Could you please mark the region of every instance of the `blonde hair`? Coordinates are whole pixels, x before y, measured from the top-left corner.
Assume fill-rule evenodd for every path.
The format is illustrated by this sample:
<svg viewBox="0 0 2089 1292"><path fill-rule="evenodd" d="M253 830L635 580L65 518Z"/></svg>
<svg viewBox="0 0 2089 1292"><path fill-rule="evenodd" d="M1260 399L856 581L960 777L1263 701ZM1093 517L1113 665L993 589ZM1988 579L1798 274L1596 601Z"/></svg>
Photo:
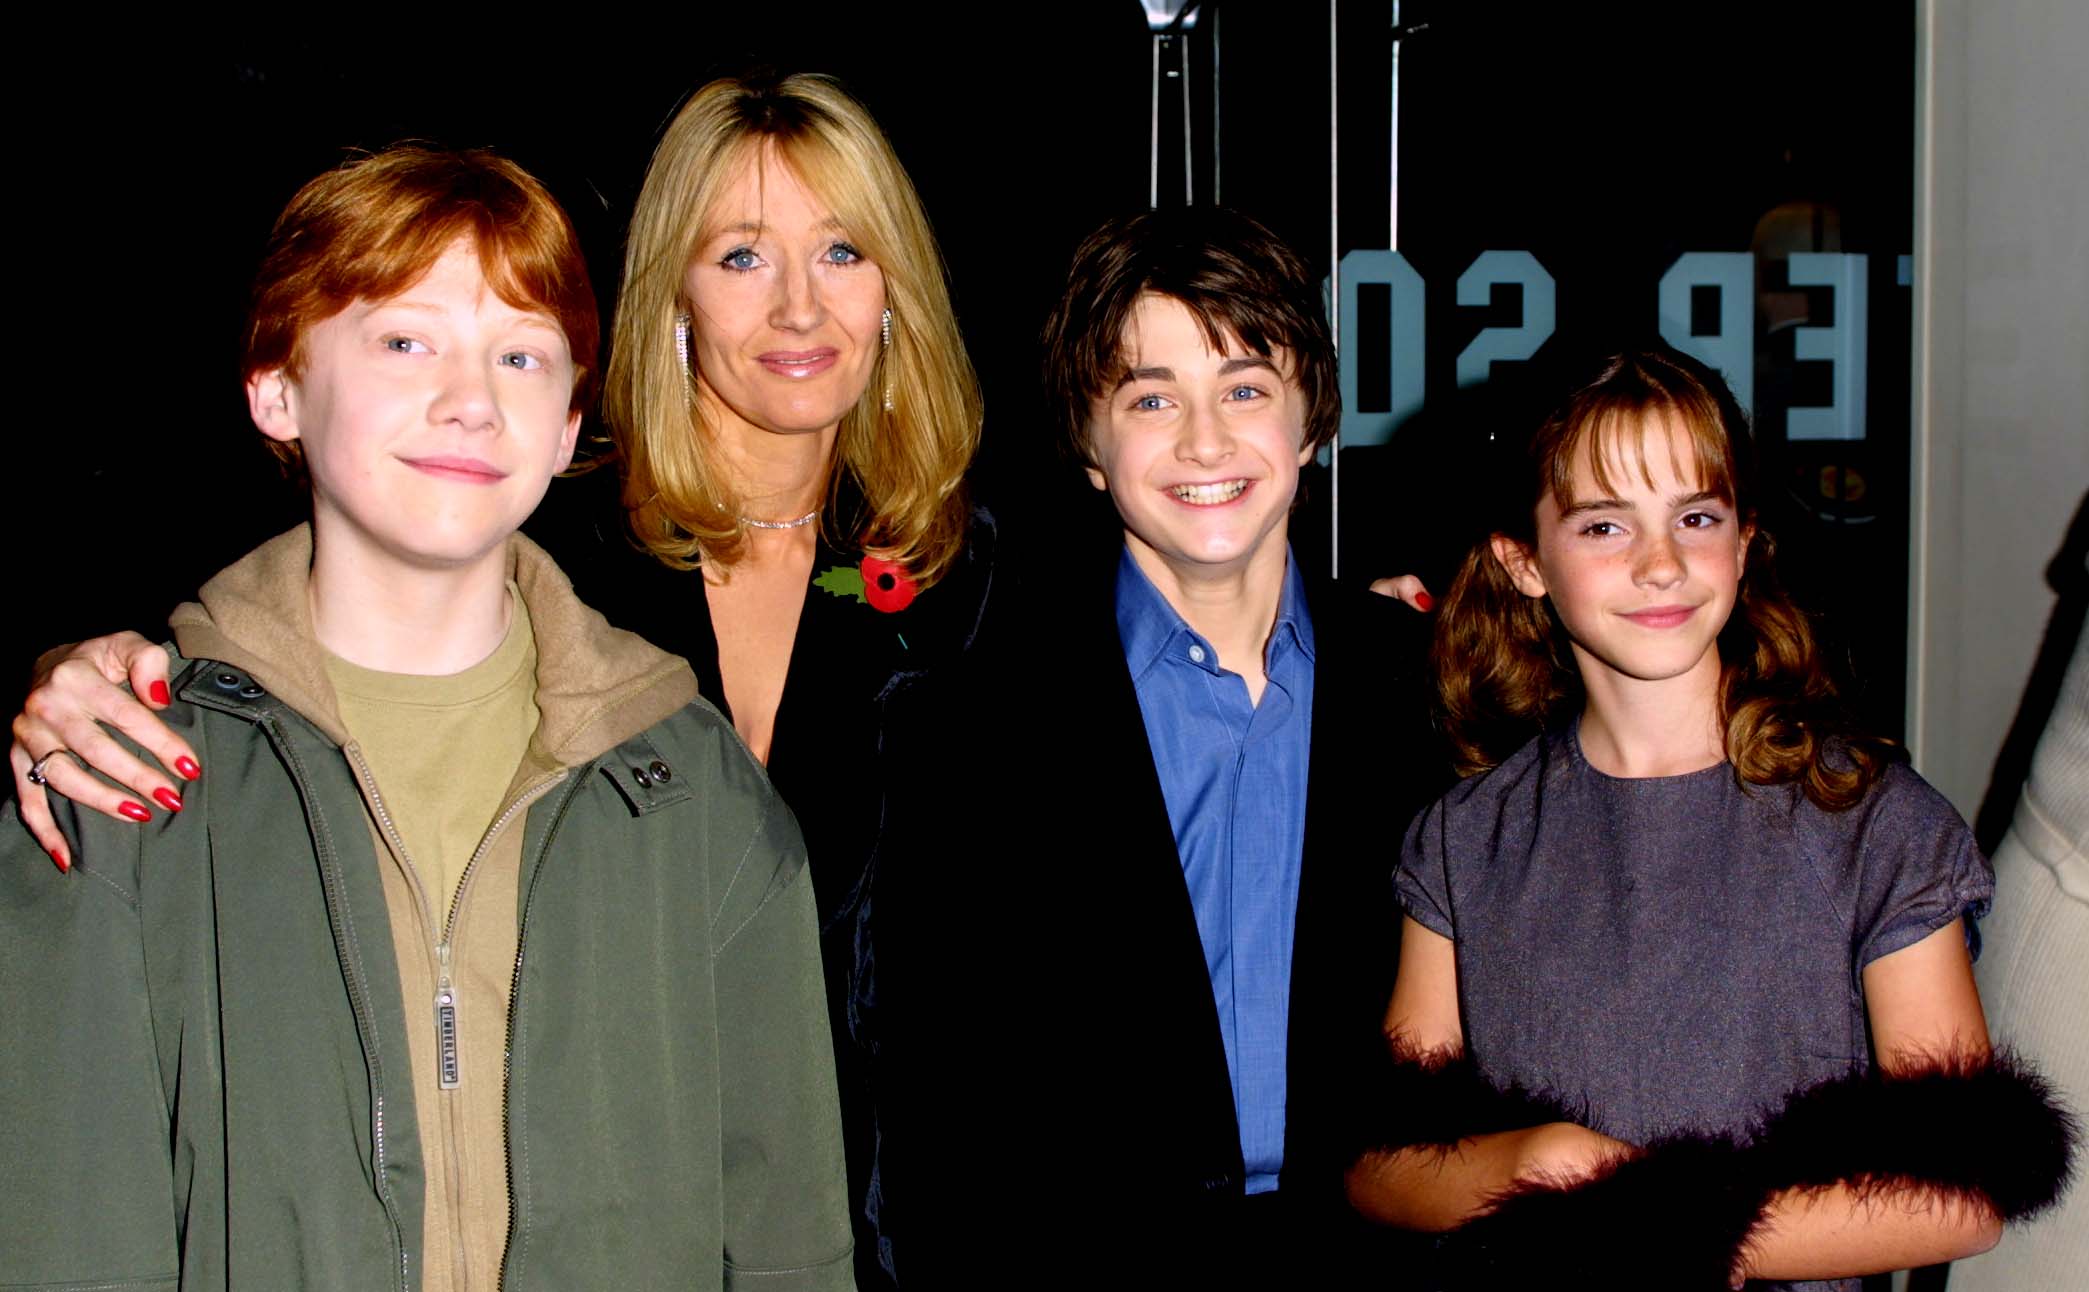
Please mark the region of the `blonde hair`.
<svg viewBox="0 0 2089 1292"><path fill-rule="evenodd" d="M969 511L963 477L978 443L982 411L977 382L954 319L942 260L917 193L882 132L867 111L828 77L802 74L775 80L720 79L700 88L675 116L656 149L631 221L604 395L604 415L624 464L623 498L636 539L670 567L729 566L741 553L747 532L695 403L674 336L687 266L725 189L744 162L772 153L835 214L852 243L882 271L892 335L863 394L841 420L823 524L829 540L858 546L903 564L924 587L946 569L962 548ZM862 514L839 517L834 505L845 473L862 492Z"/></svg>
<svg viewBox="0 0 2089 1292"><path fill-rule="evenodd" d="M1744 461L1745 421L1718 374L1673 350L1644 350L1608 356L1590 366L1531 436L1493 533L1534 551L1536 500L1547 492L1563 507L1570 505L1574 462L1586 452L1600 488L1612 488L1606 462L1636 459L1646 475L1645 435L1665 412L1681 422L1701 487L1727 500L1754 533L1731 615L1718 637L1723 672L1717 699L1725 749L1740 782L1763 785L1797 782L1807 798L1826 810L1841 811L1857 803L1893 757L1890 742L1861 732L1849 722L1806 617L1776 580L1773 539L1756 525ZM1433 647L1438 703L1460 775L1484 771L1586 700L1564 630L1548 603L1522 594L1494 555L1489 537L1469 551L1439 613Z"/></svg>

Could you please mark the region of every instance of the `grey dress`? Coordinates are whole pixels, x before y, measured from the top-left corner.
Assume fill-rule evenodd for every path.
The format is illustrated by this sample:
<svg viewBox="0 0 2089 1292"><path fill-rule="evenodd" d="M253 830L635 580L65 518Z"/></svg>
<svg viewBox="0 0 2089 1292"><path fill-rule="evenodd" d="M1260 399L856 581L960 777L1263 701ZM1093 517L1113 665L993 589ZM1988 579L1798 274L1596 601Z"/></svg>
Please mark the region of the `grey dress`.
<svg viewBox="0 0 2089 1292"><path fill-rule="evenodd" d="M1620 780L1589 766L1572 727L1536 739L1494 770L1463 782L1416 820L1407 837L1395 885L1406 913L1456 944L1459 1003L1469 1057L1497 1085L1514 1082L1586 1112L1589 1127L1636 1145L1672 1132L1739 1129L1799 1089L1870 1067L1861 970L1874 959L1913 944L1958 917L1982 914L1992 894L1992 872L1954 808L1909 768L1894 764L1855 808L1834 814L1812 805L1795 786L1742 787L1728 763L1681 776ZM1857 1288L1855 1280L1794 1286Z"/></svg>

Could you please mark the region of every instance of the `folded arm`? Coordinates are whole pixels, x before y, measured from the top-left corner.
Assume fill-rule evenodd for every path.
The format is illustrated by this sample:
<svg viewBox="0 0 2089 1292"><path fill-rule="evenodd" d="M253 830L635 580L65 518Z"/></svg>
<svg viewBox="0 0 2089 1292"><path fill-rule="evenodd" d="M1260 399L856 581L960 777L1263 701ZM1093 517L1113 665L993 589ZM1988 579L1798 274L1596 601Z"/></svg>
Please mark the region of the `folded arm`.
<svg viewBox="0 0 2089 1292"><path fill-rule="evenodd" d="M1454 943L1408 917L1404 920L1398 974L1385 1025L1390 1042L1383 1079L1378 1082L1363 1139L1372 1145L1347 1173L1351 1203L1368 1218L1397 1227L1434 1232L1452 1229L1486 1211L1501 1191L1525 1184L1572 1184L1631 1152L1630 1146L1578 1124L1542 1097L1518 1090L1500 1091L1483 1081L1465 1059L1457 999Z"/></svg>
<svg viewBox="0 0 2089 1292"><path fill-rule="evenodd" d="M1368 1216L1413 1228L1454 1230L1445 1243L1451 1285L1503 1283L1539 1276L1565 1252L1599 1244L1625 1285L1715 1288L1752 1278L1809 1279L1868 1273L1957 1259L1994 1245L2003 1220L2031 1214L2056 1197L2068 1174L2073 1127L2041 1080L2011 1059L1991 1057L1959 923L1953 922L1923 942L1882 958L1864 971L1878 1070L1833 1080L1796 1095L1758 1127L1733 1136L1682 1135L1639 1148L1607 1149L1542 1122L1542 1107L1526 1108L1527 1131L1493 1129L1510 1112L1485 1102L1510 1098L1469 1073L1435 1093L1435 1103L1485 1130L1461 1138L1408 1131L1382 1143L1406 1145L1365 1154L1350 1174L1351 1197ZM1409 924L1410 947L1420 941L1423 1007L1397 989L1388 1025L1406 1025L1436 1043L1434 1055L1395 1054L1404 1098L1414 1101L1422 1081L1456 1075L1456 1036L1447 1040L1433 956L1448 956ZM1562 1156L1537 1167L1516 1148L1549 1140Z"/></svg>

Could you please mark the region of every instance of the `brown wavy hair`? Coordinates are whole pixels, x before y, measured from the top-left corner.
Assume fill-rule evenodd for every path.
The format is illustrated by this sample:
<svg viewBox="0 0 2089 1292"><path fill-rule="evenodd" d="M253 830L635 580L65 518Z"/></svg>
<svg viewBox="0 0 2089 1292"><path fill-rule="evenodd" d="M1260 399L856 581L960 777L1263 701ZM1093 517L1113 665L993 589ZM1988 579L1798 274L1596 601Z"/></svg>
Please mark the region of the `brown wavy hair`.
<svg viewBox="0 0 2089 1292"><path fill-rule="evenodd" d="M687 267L713 216L713 207L743 160L772 154L833 211L855 245L882 271L893 334L865 391L841 422L822 520L829 538L902 563L924 587L948 567L963 545L971 510L964 479L981 434L982 400L951 306L943 261L913 183L869 112L827 76L799 75L714 80L696 91L670 122L654 154L632 217L603 400L603 412L622 461L625 503L634 535L655 557L674 568L727 567L742 553L746 536L739 505L720 469L674 338ZM861 491L861 515L837 516L834 504L845 475Z"/></svg>
<svg viewBox="0 0 2089 1292"><path fill-rule="evenodd" d="M1686 428L1702 487L1733 505L1739 522L1754 529L1734 610L1717 638L1723 667L1718 706L1726 754L1743 784L1770 785L1797 781L1808 798L1831 812L1853 807L1892 759L1891 744L1851 726L1805 616L1775 577L1774 542L1760 527L1748 485L1746 421L1719 376L1678 351L1656 348L1611 354L1582 370L1505 469L1505 493L1490 533L1468 552L1441 608L1432 649L1440 710L1461 775L1493 767L1537 733L1577 711L1585 697L1564 630L1549 602L1520 592L1492 549L1495 536L1534 549L1536 505L1548 491L1562 507L1570 505L1573 465L1587 444L1601 486L1612 446L1638 442L1655 414L1669 412Z"/></svg>

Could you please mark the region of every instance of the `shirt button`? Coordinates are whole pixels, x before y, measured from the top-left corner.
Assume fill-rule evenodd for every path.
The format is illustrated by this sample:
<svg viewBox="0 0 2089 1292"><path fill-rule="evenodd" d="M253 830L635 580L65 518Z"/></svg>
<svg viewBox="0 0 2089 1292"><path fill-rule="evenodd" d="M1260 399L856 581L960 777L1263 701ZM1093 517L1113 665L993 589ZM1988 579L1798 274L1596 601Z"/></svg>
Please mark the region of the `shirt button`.
<svg viewBox="0 0 2089 1292"><path fill-rule="evenodd" d="M1188 655L1192 661L1200 664L1204 662L1206 657L1206 652L1201 645L1193 644L1189 647Z"/></svg>

